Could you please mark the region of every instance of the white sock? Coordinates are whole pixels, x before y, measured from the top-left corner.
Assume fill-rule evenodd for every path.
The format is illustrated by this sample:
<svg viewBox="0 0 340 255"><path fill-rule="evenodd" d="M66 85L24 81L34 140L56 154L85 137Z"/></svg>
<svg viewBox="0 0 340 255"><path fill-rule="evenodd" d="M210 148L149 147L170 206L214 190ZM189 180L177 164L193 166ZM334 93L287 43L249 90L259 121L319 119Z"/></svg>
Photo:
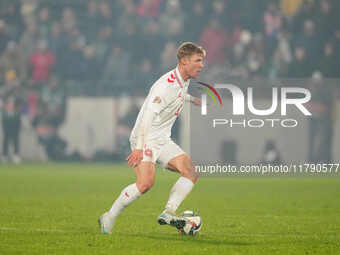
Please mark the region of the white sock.
<svg viewBox="0 0 340 255"><path fill-rule="evenodd" d="M115 219L122 210L136 200L141 196L141 194L136 185L136 183L135 183L128 186L123 189L120 195L115 201L112 206L112 207L109 212L109 215L113 218L111 219Z"/></svg>
<svg viewBox="0 0 340 255"><path fill-rule="evenodd" d="M189 179L184 177L180 177L176 183L175 183L170 192L170 194L168 202L166 206L166 210L175 213L177 209L182 202L192 189L194 185L194 183L190 180Z"/></svg>

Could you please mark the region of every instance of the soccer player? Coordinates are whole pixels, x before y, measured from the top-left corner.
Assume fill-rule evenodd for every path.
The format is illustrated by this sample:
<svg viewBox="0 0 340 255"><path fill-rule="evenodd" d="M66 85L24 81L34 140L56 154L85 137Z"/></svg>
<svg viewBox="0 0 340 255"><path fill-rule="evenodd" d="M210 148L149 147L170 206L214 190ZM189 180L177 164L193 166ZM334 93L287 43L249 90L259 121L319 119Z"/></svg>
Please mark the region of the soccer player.
<svg viewBox="0 0 340 255"><path fill-rule="evenodd" d="M186 222L184 218L176 215L176 210L188 194L189 194L198 178L198 173L195 172L191 159L180 147L171 140L171 129L175 121L182 110L185 102L191 102L197 105L201 104L200 99L193 97L187 93L188 87L190 82L190 78L196 78L204 67L203 60L205 56L205 51L202 47L190 42L185 42L178 48L177 52L178 64L176 68L165 74L156 81L151 88L140 111L130 137L132 153L126 158L129 166L133 167L137 179L136 183L131 184L124 188L119 196L113 204L111 209L102 215L98 220L102 233L111 234L115 220L119 213L151 188L154 182L156 160L165 167L173 171L178 172L181 176L171 189L169 198L164 210L158 218L158 223L162 225L170 225L179 229L183 228Z"/></svg>

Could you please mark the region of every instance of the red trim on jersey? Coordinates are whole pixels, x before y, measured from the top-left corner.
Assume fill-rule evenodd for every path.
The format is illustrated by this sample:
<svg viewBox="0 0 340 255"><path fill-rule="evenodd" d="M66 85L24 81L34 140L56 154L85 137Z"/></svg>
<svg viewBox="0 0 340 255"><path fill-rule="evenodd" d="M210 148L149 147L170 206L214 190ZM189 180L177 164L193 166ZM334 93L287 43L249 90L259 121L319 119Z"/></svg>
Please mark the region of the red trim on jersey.
<svg viewBox="0 0 340 255"><path fill-rule="evenodd" d="M183 86L180 80L177 75L176 68L174 71L175 77L177 81L181 88L183 88Z"/></svg>
<svg viewBox="0 0 340 255"><path fill-rule="evenodd" d="M173 81L175 80L170 80L170 78L168 78L168 82L171 83L175 82Z"/></svg>

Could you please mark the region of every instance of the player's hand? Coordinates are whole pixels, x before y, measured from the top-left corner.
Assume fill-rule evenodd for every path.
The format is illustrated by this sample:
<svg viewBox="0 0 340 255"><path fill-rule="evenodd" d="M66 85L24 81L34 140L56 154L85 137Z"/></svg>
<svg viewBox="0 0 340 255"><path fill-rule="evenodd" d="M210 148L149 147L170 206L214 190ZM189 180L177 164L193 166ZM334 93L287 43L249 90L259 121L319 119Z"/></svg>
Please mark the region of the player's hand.
<svg viewBox="0 0 340 255"><path fill-rule="evenodd" d="M195 97L192 102L193 102L193 104L197 106L201 106L202 103L200 98L197 98Z"/></svg>
<svg viewBox="0 0 340 255"><path fill-rule="evenodd" d="M135 167L142 161L143 157L143 150L139 149L137 149L133 151L132 152L126 159L128 161L128 165L132 167Z"/></svg>

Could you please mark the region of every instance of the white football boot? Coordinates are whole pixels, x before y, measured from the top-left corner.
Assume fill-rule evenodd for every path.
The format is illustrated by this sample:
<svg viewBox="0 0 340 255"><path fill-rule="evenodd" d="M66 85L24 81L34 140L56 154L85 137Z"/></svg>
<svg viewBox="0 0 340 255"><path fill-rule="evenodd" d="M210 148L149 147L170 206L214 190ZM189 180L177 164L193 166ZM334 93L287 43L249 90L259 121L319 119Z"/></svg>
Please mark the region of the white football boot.
<svg viewBox="0 0 340 255"><path fill-rule="evenodd" d="M107 212L100 216L100 218L98 220L99 228L100 226L100 231L104 234L112 234L112 230L114 225L114 221Z"/></svg>
<svg viewBox="0 0 340 255"><path fill-rule="evenodd" d="M157 220L160 225L168 225L173 226L180 230L185 226L187 221L184 217L178 216L175 215L175 213L165 210L164 210L159 216Z"/></svg>

